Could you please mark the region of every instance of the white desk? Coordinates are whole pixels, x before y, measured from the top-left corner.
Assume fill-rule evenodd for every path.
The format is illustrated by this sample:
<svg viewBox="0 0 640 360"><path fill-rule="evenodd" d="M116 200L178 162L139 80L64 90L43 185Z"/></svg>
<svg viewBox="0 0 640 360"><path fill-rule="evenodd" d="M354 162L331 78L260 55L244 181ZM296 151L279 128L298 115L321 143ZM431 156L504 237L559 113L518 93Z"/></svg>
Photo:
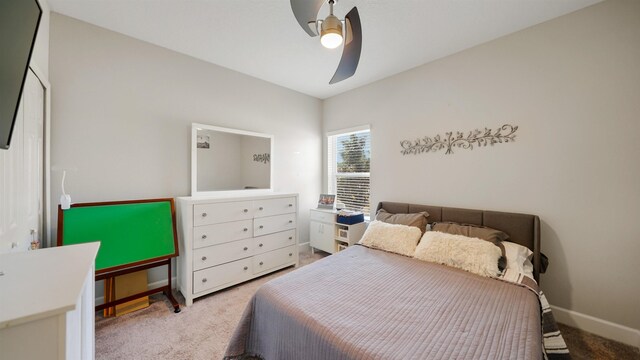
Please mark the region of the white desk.
<svg viewBox="0 0 640 360"><path fill-rule="evenodd" d="M95 356L94 264L99 246L98 242L92 243L5 254L0 254L0 335L0 359L75 359L92 360Z"/></svg>

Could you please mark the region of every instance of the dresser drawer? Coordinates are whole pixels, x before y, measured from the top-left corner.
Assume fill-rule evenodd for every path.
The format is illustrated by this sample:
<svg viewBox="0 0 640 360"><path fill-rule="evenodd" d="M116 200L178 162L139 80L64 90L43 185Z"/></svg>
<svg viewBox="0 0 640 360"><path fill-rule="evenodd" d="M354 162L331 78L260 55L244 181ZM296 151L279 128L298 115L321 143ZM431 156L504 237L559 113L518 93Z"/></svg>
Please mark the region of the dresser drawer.
<svg viewBox="0 0 640 360"><path fill-rule="evenodd" d="M253 257L253 267L254 275L271 269L276 267L290 263L294 263L296 260L297 245L293 245L288 247L272 251L257 255Z"/></svg>
<svg viewBox="0 0 640 360"><path fill-rule="evenodd" d="M296 237L295 230L288 230L282 232L261 236L254 238L254 254L262 253L273 250L296 244Z"/></svg>
<svg viewBox="0 0 640 360"><path fill-rule="evenodd" d="M253 275L252 266L252 257L244 259L194 272L193 275L193 294L197 293L228 284L240 282L250 279Z"/></svg>
<svg viewBox="0 0 640 360"><path fill-rule="evenodd" d="M254 219L254 236L259 236L273 233L287 230L296 228L296 213L291 213L293 214L288 214Z"/></svg>
<svg viewBox="0 0 640 360"><path fill-rule="evenodd" d="M195 249L207 246L225 243L252 237L253 224L253 220L245 220L241 221L238 221L219 224L195 227L193 230L193 248Z"/></svg>
<svg viewBox="0 0 640 360"><path fill-rule="evenodd" d="M193 266L194 270L199 270L216 265L225 263L247 257L252 256L254 252L254 239L246 239L223 244L206 247L194 250L193 257Z"/></svg>
<svg viewBox="0 0 640 360"><path fill-rule="evenodd" d="M296 197L288 197L286 198L281 198L261 200L256 200L254 204L255 209L255 217L262 217L278 215L290 213L295 213L297 210Z"/></svg>
<svg viewBox="0 0 640 360"><path fill-rule="evenodd" d="M252 219L254 215L254 207L252 201L243 201L241 202L215 203L211 204L198 204L194 205L194 226L198 226L235 221L241 220Z"/></svg>
<svg viewBox="0 0 640 360"><path fill-rule="evenodd" d="M313 220L321 222L328 223L332 224L336 222L336 214L331 212L320 211L314 210L310 210L310 220Z"/></svg>

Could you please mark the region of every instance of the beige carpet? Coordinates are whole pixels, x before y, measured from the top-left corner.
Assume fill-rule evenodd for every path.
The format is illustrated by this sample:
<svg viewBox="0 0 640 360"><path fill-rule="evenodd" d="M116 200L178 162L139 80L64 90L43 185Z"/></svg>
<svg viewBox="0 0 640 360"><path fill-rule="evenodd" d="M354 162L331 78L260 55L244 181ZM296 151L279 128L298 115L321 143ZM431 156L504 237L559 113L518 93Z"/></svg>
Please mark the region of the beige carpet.
<svg viewBox="0 0 640 360"><path fill-rule="evenodd" d="M246 305L258 287L267 281L293 270L291 267L275 273L196 300L191 307L182 307L181 313L175 314L167 300L161 295L151 296L151 307L116 318L96 317L96 359L124 359L131 360L160 359L192 360L201 359L221 359L229 339ZM566 326L560 326L574 359L640 359L640 353L637 348L618 343ZM301 253L300 258L301 267L323 257L320 253ZM178 300L184 305L184 299L178 295Z"/></svg>
<svg viewBox="0 0 640 360"><path fill-rule="evenodd" d="M611 359L628 360L640 360L640 351L638 348L606 339L601 337L563 324L559 324L560 329L574 360L598 359L607 360Z"/></svg>
<svg viewBox="0 0 640 360"><path fill-rule="evenodd" d="M277 272L198 299L189 307L181 306L182 310L179 314L173 313L172 308L163 295L150 296L151 304L148 308L115 318L96 317L96 359L194 359L221 359L234 329L251 297L259 286L272 279L295 269L291 267ZM300 253L300 267L323 257L321 254ZM176 297L180 303L184 305L184 298L178 293Z"/></svg>

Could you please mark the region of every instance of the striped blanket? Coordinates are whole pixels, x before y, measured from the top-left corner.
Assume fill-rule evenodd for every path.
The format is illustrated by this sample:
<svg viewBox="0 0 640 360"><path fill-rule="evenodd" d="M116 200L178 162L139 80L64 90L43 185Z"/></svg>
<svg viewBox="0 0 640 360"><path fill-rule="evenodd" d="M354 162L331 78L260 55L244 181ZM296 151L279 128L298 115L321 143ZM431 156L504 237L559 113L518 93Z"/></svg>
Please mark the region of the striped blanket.
<svg viewBox="0 0 640 360"><path fill-rule="evenodd" d="M544 294L539 288L537 283L531 278L519 272L514 272L510 269L507 269L496 279L517 284L526 288L537 294L539 300L541 321L542 336L542 346L544 359L551 360L566 360L571 359L569 351L557 325L549 304Z"/></svg>
<svg viewBox="0 0 640 360"><path fill-rule="evenodd" d="M539 298L541 305L541 311L543 335L543 350L544 358L550 360L564 360L571 359L570 353L562 336L552 313L548 302L545 296L541 290L539 293Z"/></svg>

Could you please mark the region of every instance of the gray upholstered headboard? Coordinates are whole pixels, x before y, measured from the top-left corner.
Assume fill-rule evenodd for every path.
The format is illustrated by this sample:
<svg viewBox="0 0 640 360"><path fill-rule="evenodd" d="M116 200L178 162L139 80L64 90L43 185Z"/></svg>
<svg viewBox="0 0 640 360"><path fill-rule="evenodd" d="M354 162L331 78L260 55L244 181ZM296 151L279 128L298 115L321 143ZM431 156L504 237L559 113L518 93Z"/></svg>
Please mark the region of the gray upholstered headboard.
<svg viewBox="0 0 640 360"><path fill-rule="evenodd" d="M534 274L535 279L539 282L539 276L541 268L540 243L540 224L539 217L535 215L479 210L413 204L392 202L379 202L376 212L381 209L391 213L412 213L425 211L429 213L428 221L431 223L445 221L484 226L500 230L508 234L511 239L507 240L527 247L534 252L533 260Z"/></svg>

